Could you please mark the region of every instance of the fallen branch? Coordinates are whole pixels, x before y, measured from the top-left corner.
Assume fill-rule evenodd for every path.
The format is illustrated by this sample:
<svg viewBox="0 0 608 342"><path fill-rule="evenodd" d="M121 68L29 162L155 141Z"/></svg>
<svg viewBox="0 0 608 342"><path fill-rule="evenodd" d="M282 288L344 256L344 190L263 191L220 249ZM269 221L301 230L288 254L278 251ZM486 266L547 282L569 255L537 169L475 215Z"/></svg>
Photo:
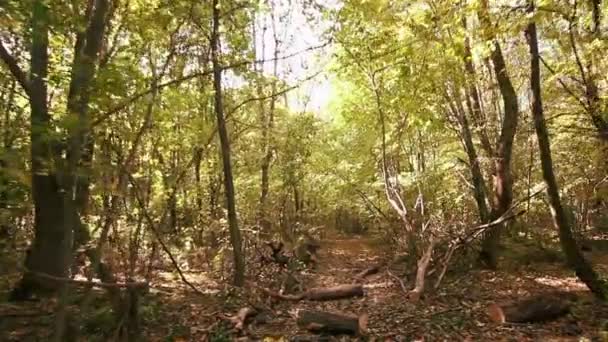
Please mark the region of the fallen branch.
<svg viewBox="0 0 608 342"><path fill-rule="evenodd" d="M444 259L441 272L439 274L435 282L434 287L436 289L438 289L445 274L449 265L449 263L453 254L456 249L457 245L450 245Z"/></svg>
<svg viewBox="0 0 608 342"><path fill-rule="evenodd" d="M400 285L403 292L407 294L408 292L406 287L402 279L397 276L391 272L391 271L387 269L387 274L399 282Z"/></svg>
<svg viewBox="0 0 608 342"><path fill-rule="evenodd" d="M378 264L373 266L372 266L362 271L355 276L354 282L356 283L361 282L367 277L371 275L373 275L379 272L383 265L382 264Z"/></svg>

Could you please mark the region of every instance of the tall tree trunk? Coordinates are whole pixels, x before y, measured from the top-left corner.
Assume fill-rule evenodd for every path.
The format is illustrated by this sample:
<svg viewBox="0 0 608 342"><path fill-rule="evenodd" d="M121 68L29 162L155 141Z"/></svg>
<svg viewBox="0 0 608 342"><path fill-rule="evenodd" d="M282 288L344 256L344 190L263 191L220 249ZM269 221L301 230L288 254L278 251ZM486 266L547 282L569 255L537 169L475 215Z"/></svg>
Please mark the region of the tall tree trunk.
<svg viewBox="0 0 608 342"><path fill-rule="evenodd" d="M506 65L500 45L496 39L491 33L485 33L486 37L493 41L493 51L490 55L503 103L504 111L501 130L494 158L494 178L492 202L491 220L499 219L510 207L513 199L512 186L511 164L513 145L518 122L519 110L517 95L506 69ZM483 239L480 258L489 268L494 269L498 267L498 248L501 232L506 224L501 224L488 230ZM484 30L491 30L490 21L488 15L487 0L483 0L479 14L479 18Z"/></svg>
<svg viewBox="0 0 608 342"><path fill-rule="evenodd" d="M533 20L527 25L526 34L528 40L531 58L531 67L530 84L532 92L532 110L539 148L543 178L547 187L548 197L554 224L558 230L561 244L569 265L573 269L580 280L600 299L607 299L603 281L598 276L580 251L576 244L567 215L561 203L558 185L554 174L549 137L544 117L541 94L540 65L536 24ZM533 10L532 5L529 10Z"/></svg>
<svg viewBox="0 0 608 342"><path fill-rule="evenodd" d="M88 9L87 30L77 36L67 106L68 112L76 117L77 124L69 129L66 161L61 156L63 149L58 146L58 142L52 140L53 130L48 111L48 93L46 80L48 73L49 9L43 1L36 0L33 4L32 17L32 31L30 79L20 82L28 94L31 112L32 195L35 208L34 229L35 234L33 243L26 258L25 265L28 270L63 277L67 275L70 257L63 254L64 246L72 244L74 228L81 228L78 212L85 207L83 196L88 197L88 190L80 193L75 187L80 182L76 180L77 168L83 154L83 148L90 145L87 142L89 91L95 72L95 67L103 38L109 6L108 0L98 0L93 3L94 9L91 13ZM58 284L36 279L27 271L22 280L13 293L13 298L18 299L28 297L31 292L39 290L55 290ZM10 65L11 60L3 47L0 52L4 61ZM13 74L19 81L23 73L14 68Z"/></svg>
<svg viewBox="0 0 608 342"><path fill-rule="evenodd" d="M263 145L262 149L264 153L261 165L261 185L260 208L260 220L268 229L269 223L267 216L267 200L269 192L269 187L270 169L273 151L272 140L272 132L274 125L275 106L277 101L274 95L277 91L279 52L280 41L278 36L275 13L276 8L273 3L270 10L270 14L272 22L273 38L274 42L273 61L273 79L271 85L272 95L269 100L270 101L267 115L262 114L263 121L262 140ZM263 100L261 108L264 113ZM261 58L264 59L264 53ZM263 66L260 71L263 72Z"/></svg>
<svg viewBox="0 0 608 342"><path fill-rule="evenodd" d="M477 205L481 224L489 222L490 214L486 200L487 196L486 184L483 177L476 148L473 142L473 138L468 119L464 110L460 104L460 99L456 96L456 105L452 104L452 100L449 103L451 110L457 118L460 126L460 135L463 146L468 158L471 175L471 180L473 187L473 195Z"/></svg>
<svg viewBox="0 0 608 342"><path fill-rule="evenodd" d="M463 61L465 68L467 78L465 80L467 84L466 88L466 103L473 119L473 123L475 128L478 132L482 148L483 148L488 156L492 157L494 153L493 148L488 135L485 119L483 113L480 95L476 85L476 74L472 56L470 42L468 36L465 36L464 43L464 50ZM467 26L466 22L466 18L462 18L462 23L466 33Z"/></svg>
<svg viewBox="0 0 608 342"><path fill-rule="evenodd" d="M224 113L222 94L222 70L219 59L220 53L220 39L219 35L220 15L219 0L212 0L213 10L211 43L213 71L215 110L218 126L218 131L220 139L224 176L224 183L227 206L230 235L231 243L233 248L234 266L234 285L241 286L244 284L245 271L245 262L242 247L241 236L238 223L235 200L235 191L233 181L230 146Z"/></svg>
<svg viewBox="0 0 608 342"><path fill-rule="evenodd" d="M24 266L31 271L42 272L55 276L65 276L67 269L60 252L65 238L63 201L60 191L60 186L53 166L54 158L49 151L55 150L49 138L52 133L47 101L48 91L46 80L48 76L48 61L49 9L42 0L33 2L30 83L30 93L29 99L31 114L31 131L32 195L35 209L34 220L34 241L27 254ZM15 298L26 297L33 291L42 290L54 290L57 285L35 279L29 273L25 273L23 279L13 293Z"/></svg>

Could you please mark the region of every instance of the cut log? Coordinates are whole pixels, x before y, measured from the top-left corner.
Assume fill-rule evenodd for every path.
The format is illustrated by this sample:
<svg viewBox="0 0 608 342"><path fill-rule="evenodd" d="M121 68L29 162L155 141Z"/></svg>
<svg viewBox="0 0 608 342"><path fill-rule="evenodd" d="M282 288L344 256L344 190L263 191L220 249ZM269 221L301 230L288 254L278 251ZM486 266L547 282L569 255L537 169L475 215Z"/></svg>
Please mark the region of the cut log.
<svg viewBox="0 0 608 342"><path fill-rule="evenodd" d="M573 299L572 294L564 294L560 295L554 294L544 294L531 297L518 302L512 303L505 305L491 304L488 309L488 314L491 320L497 323L532 323L555 320L569 313L570 311L571 303L569 299Z"/></svg>
<svg viewBox="0 0 608 342"><path fill-rule="evenodd" d="M360 297L364 295L363 286L359 284L346 284L332 287L322 288L313 288L309 290L304 293L304 299L315 301L321 301L334 300L355 297Z"/></svg>
<svg viewBox="0 0 608 342"><path fill-rule="evenodd" d="M373 275L379 272L382 267L382 264L379 264L372 266L362 271L356 275L354 281L355 283L360 282L361 282L367 277L371 275Z"/></svg>
<svg viewBox="0 0 608 342"><path fill-rule="evenodd" d="M367 315L357 316L334 313L311 310L300 310L297 315L297 325L315 333L320 333L336 335L340 334L357 335L361 335L365 334L367 327Z"/></svg>

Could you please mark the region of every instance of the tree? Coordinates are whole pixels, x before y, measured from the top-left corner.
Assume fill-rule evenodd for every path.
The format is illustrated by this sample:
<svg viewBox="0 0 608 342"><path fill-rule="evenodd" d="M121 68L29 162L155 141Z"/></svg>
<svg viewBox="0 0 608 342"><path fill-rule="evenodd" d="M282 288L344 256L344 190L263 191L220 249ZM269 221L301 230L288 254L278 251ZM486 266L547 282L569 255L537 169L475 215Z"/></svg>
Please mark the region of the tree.
<svg viewBox="0 0 608 342"><path fill-rule="evenodd" d="M211 50L213 70L214 101L214 105L220 141L224 176L224 187L227 206L230 237L233 250L234 268L234 284L241 287L244 283L245 271L245 262L242 247L241 236L238 224L233 176L231 158L230 143L226 126L222 94L222 67L220 64L220 55L221 51L220 46L220 13L219 0L213 0L212 17Z"/></svg>
<svg viewBox="0 0 608 342"><path fill-rule="evenodd" d="M600 299L606 299L606 291L605 286L581 252L572 233L571 225L560 198L559 186L554 173L549 136L545 122L541 92L540 61L536 24L533 18L527 26L526 31L530 53L530 86L532 93L532 111L539 148L543 179L547 187L547 191L552 218L555 226L558 230L561 245L569 265L573 269L580 280ZM529 4L529 12L534 12L534 4Z"/></svg>
<svg viewBox="0 0 608 342"><path fill-rule="evenodd" d="M25 262L27 270L22 281L15 290L16 297L28 297L30 292L43 289L54 290L58 284L47 281L42 281L29 272L38 272L61 277L66 276L70 257L57 252L65 250L65 244L69 244L71 252L73 231L86 236L80 221L79 214L86 206L88 182L78 180L77 172L83 155L86 163L90 162L93 150L83 151L84 147L93 145L86 141L93 139L89 134L90 123L88 109L90 98L89 92L93 81L112 2L105 0L98 0L90 2L85 14L85 30L77 32L74 48L74 58L71 68L71 79L68 92L67 109L71 121L67 125L67 138L57 139L54 132L55 128L50 117L48 100L50 7L46 2L37 0L32 3L30 66L29 78L20 68L17 62L4 46L0 44L0 56L28 96L31 114L30 126L31 152L32 196L35 208L34 225L35 237ZM63 157L64 151L67 157Z"/></svg>
<svg viewBox="0 0 608 342"><path fill-rule="evenodd" d="M518 123L519 109L517 94L508 73L500 44L491 32L492 28L490 20L487 0L482 0L478 15L479 20L485 33L485 37L491 44L491 51L490 56L503 103L504 113L501 129L494 156L492 207L490 217L491 221L496 220L509 210L513 199L513 182L511 170L511 163L513 151L513 145ZM498 264L498 247L501 232L505 225L499 225L488 231L483 240L480 258L488 267L495 269Z"/></svg>

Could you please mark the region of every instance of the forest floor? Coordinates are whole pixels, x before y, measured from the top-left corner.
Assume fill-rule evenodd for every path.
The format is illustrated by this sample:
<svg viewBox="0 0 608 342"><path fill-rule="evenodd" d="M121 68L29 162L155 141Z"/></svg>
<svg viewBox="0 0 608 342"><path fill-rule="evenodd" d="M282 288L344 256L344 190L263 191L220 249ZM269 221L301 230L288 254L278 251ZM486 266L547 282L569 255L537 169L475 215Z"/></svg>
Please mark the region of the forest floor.
<svg viewBox="0 0 608 342"><path fill-rule="evenodd" d="M240 290L219 285L200 272L189 272L185 274L197 288L207 291L205 295L197 294L185 287L177 277L169 277L151 285L151 291L141 302L140 313L145 341L221 341L244 340L285 341L289 340L308 341L334 340L310 334L297 327L294 317L297 310L312 309L357 315L368 314L368 336L383 341L579 341L583 340L608 341L608 307L594 301L584 286L559 262L539 262L527 264L511 265L502 271L469 270L465 273L448 275L438 290L429 292L417 303L408 302L404 289L410 289L411 280L402 285L396 278L409 273L403 267L394 265L364 279L364 297L322 302L299 301L295 302L271 298L251 287ZM390 261L394 254L376 240L368 237L349 237L333 236L322 243L316 267L299 275L305 288L353 283L356 274L370 266L385 261ZM510 302L530 295L551 292L557 290L575 292L579 298L567 316L549 323L535 324L497 324L490 321L485 310L489 304ZM35 302L23 304L0 304L0 341L44 341L52 329L52 303ZM108 341L106 327L112 325L112 317L99 307L92 318L87 321L86 331L90 335L82 341ZM261 312L243 331L235 332L228 318L240 309L251 305ZM255 286L263 286L277 291L279 272L269 268L255 278ZM608 274L608 254L599 253L590 256L604 274ZM347 336L335 340L350 340Z"/></svg>

